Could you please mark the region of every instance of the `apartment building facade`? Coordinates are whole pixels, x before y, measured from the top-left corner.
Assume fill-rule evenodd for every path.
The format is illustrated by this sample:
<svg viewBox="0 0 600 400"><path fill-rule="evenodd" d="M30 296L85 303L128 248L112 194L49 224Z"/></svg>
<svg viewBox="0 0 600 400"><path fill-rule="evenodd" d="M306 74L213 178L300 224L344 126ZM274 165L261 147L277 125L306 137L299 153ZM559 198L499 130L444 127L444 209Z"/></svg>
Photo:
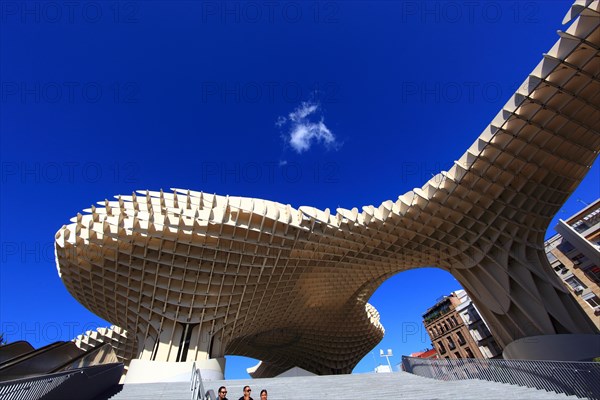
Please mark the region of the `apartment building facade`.
<svg viewBox="0 0 600 400"><path fill-rule="evenodd" d="M556 234L545 242L546 254L551 266L567 287L571 294L593 322L600 330L600 199L597 199L566 220L560 220L555 228Z"/></svg>
<svg viewBox="0 0 600 400"><path fill-rule="evenodd" d="M463 358L494 358L500 356L502 350L494 339L485 323L469 297L464 290L458 290L442 298L423 315L423 322L435 349L440 358L454 359Z"/></svg>

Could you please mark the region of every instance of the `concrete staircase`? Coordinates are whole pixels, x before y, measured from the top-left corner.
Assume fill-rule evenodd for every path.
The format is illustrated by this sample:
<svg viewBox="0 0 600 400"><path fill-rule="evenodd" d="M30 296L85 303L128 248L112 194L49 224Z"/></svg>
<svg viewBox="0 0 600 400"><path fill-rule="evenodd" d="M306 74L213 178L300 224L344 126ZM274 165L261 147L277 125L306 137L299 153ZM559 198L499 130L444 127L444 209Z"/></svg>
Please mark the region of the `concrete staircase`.
<svg viewBox="0 0 600 400"><path fill-rule="evenodd" d="M268 389L270 400L316 400L322 398L352 400L377 399L509 399L530 399L534 400L551 399L577 399L577 397L518 386L480 380L442 381L421 377L404 372L377 374L373 373L365 374L257 379L216 381L204 381L205 390L213 389L216 395L219 385L227 386L229 400L237 400L242 394L243 386L248 385L252 387L252 398L259 400L260 389ZM185 382L170 383L132 384L124 385L123 390L110 399L118 400L133 399L172 400L191 399L190 384Z"/></svg>

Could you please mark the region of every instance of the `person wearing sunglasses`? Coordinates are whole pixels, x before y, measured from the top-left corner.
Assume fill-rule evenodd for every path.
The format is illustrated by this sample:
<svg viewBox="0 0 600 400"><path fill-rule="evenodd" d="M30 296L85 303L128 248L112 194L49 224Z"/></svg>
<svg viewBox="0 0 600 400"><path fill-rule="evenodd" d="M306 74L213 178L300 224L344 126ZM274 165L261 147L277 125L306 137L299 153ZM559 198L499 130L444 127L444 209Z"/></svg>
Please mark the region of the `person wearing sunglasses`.
<svg viewBox="0 0 600 400"><path fill-rule="evenodd" d="M218 390L218 399L221 400L228 400L226 396L227 392L227 390L225 386L221 386Z"/></svg>
<svg viewBox="0 0 600 400"><path fill-rule="evenodd" d="M243 391L243 396L238 400L253 400L251 396L250 397L251 392L251 388L248 386L244 386Z"/></svg>

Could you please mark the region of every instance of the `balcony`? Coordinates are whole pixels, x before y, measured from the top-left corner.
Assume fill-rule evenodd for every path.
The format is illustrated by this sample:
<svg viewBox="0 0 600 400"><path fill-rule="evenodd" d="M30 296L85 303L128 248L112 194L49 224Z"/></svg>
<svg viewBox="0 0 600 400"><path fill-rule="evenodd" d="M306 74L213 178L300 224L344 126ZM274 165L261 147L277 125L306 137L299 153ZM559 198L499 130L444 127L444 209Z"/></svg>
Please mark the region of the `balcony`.
<svg viewBox="0 0 600 400"><path fill-rule="evenodd" d="M586 288L580 285L576 286L571 289L576 293L581 295Z"/></svg>
<svg viewBox="0 0 600 400"><path fill-rule="evenodd" d="M482 320L479 314L473 314L475 315L470 315L469 321L467 323L468 326L472 325Z"/></svg>
<svg viewBox="0 0 600 400"><path fill-rule="evenodd" d="M451 311L452 310L448 308L444 308L446 309L437 310L428 314L424 317L424 324L427 325L441 317Z"/></svg>

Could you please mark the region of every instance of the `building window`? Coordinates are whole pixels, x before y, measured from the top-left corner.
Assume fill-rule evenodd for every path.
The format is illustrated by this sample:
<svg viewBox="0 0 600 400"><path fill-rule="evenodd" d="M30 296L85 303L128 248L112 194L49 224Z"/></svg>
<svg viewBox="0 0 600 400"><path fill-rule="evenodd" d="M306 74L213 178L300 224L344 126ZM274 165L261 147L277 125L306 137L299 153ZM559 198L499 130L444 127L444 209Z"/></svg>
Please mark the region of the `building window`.
<svg viewBox="0 0 600 400"><path fill-rule="evenodd" d="M455 354L454 352L455 358L460 359L462 358L459 352L455 352Z"/></svg>
<svg viewBox="0 0 600 400"><path fill-rule="evenodd" d="M453 322L453 326L458 326L458 322L455 316L451 316L451 321Z"/></svg>
<svg viewBox="0 0 600 400"><path fill-rule="evenodd" d="M489 348L485 346L484 346L479 347L479 348L482 354L485 358L490 358L493 356Z"/></svg>
<svg viewBox="0 0 600 400"><path fill-rule="evenodd" d="M452 350L456 348L456 346L452 338L450 337L447 338L447 339L450 351L451 350Z"/></svg>
<svg viewBox="0 0 600 400"><path fill-rule="evenodd" d="M585 255L581 254L578 255L572 258L574 265L577 268L581 267L582 265L588 261L588 259Z"/></svg>
<svg viewBox="0 0 600 400"><path fill-rule="evenodd" d="M590 228L589 227L582 219L575 224L574 223L573 228L579 233L581 233Z"/></svg>
<svg viewBox="0 0 600 400"><path fill-rule="evenodd" d="M563 242L559 245L557 247L561 252L565 254L569 252L574 249L574 246L569 242L565 240L563 240Z"/></svg>
<svg viewBox="0 0 600 400"><path fill-rule="evenodd" d="M564 274L568 272L568 270L563 264L559 262L555 267L554 265L554 270L555 270L557 274Z"/></svg>
<svg viewBox="0 0 600 400"><path fill-rule="evenodd" d="M600 298L594 294L593 293L591 297L585 298L585 300L591 307L595 309L599 307L600 307Z"/></svg>
<svg viewBox="0 0 600 400"><path fill-rule="evenodd" d="M463 335L459 330L458 332L456 332L458 339L458 341L459 345L463 345L466 344L466 341Z"/></svg>
<svg viewBox="0 0 600 400"><path fill-rule="evenodd" d="M491 336L491 334L489 330L485 324L480 324L479 327L480 332L481 331L483 339L484 338Z"/></svg>
<svg viewBox="0 0 600 400"><path fill-rule="evenodd" d="M443 341L440 341L437 343L440 351L440 354L442 354L446 353L446 350L442 342Z"/></svg>
<svg viewBox="0 0 600 400"><path fill-rule="evenodd" d="M474 354L473 353L469 347L466 347L465 350L466 354L468 358L474 358Z"/></svg>
<svg viewBox="0 0 600 400"><path fill-rule="evenodd" d="M586 286L578 279L574 276L572 276L565 280L565 281L573 291L577 292L581 292L582 290L586 288Z"/></svg>
<svg viewBox="0 0 600 400"><path fill-rule="evenodd" d="M589 268L585 270L585 273L588 278L593 282L597 284L600 284L600 267L594 265Z"/></svg>
<svg viewBox="0 0 600 400"><path fill-rule="evenodd" d="M461 313L461 317L466 324L469 324L471 321L468 311L464 311L466 312Z"/></svg>
<svg viewBox="0 0 600 400"><path fill-rule="evenodd" d="M475 322L475 321L479 320L480 317L477 311L473 308L472 307L469 311L471 322Z"/></svg>

